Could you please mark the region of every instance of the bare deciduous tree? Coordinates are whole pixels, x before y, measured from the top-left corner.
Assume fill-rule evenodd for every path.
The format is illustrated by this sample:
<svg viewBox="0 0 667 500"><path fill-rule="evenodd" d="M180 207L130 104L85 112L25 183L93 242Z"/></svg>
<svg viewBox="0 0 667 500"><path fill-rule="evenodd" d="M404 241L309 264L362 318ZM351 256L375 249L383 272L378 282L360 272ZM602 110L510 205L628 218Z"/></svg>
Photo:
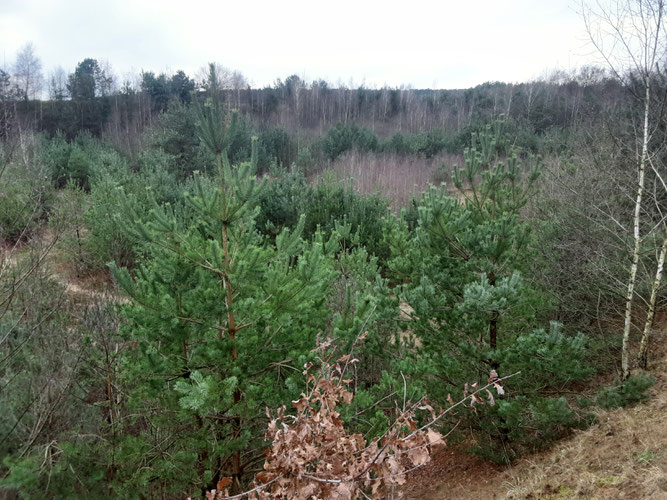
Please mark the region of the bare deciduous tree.
<svg viewBox="0 0 667 500"><path fill-rule="evenodd" d="M35 53L35 48L33 43L29 42L22 47L17 54L16 61L14 65L14 75L17 84L25 99L35 99L40 96L43 82L42 65L40 60Z"/></svg>
<svg viewBox="0 0 667 500"><path fill-rule="evenodd" d="M637 161L637 179L632 222L633 232L633 246L627 287L622 352L622 375L625 380L630 375L629 345L632 322L632 312L642 239L647 235L641 235L642 209L647 172L649 165L656 175L660 175L654 163L655 157L652 145L659 121L653 117L653 106L657 104L653 92L654 83L659 70L658 64L664 60L666 36L664 21L665 6L663 0L618 0L607 4L597 1L593 7L582 4L582 13L590 40L612 72L632 93L639 102L642 115L638 121L634 136ZM652 322L655 303L649 302L648 322ZM653 288L659 287L662 273L658 271Z"/></svg>
<svg viewBox="0 0 667 500"><path fill-rule="evenodd" d="M67 85L68 81L67 74L61 66L58 66L51 72L48 83L49 98L52 100L62 100L69 96Z"/></svg>

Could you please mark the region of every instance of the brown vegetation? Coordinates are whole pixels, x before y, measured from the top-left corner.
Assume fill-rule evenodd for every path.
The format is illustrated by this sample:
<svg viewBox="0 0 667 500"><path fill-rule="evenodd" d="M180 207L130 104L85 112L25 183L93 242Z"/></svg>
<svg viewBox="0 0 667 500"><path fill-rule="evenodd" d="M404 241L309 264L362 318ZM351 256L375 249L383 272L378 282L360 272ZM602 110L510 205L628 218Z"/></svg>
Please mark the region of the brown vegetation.
<svg viewBox="0 0 667 500"><path fill-rule="evenodd" d="M330 169L338 180L349 181L361 194L371 194L380 193L385 197L391 200L392 206L395 210L408 205L411 199L420 195L430 183L437 183L450 180L438 175L440 167L444 165L450 167L454 164L462 164L464 159L459 155L441 154L432 158L386 154L362 153L354 151L346 154L331 163Z"/></svg>

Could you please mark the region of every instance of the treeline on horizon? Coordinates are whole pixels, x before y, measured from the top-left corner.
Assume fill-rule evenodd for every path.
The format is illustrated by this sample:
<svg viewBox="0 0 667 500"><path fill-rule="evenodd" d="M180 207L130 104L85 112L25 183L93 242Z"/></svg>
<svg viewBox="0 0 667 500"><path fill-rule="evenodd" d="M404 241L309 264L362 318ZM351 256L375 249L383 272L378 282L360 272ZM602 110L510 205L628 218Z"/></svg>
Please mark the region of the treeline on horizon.
<svg viewBox="0 0 667 500"><path fill-rule="evenodd" d="M240 113L254 133L277 130L294 141L275 157L285 167L296 161L298 141L310 141L326 134L332 127L353 125L360 128L363 137L349 139L357 149L432 157L440 152L457 153L469 142L471 132L479 132L485 123L501 118L509 122L514 129L517 145L534 152L541 152L545 137L570 131L593 124L607 111L628 99L628 93L616 79L600 68L586 67L574 73L556 72L542 80L520 83L487 82L469 89L366 88L362 85L356 88L335 87L323 80L305 81L295 74L264 88L252 88L243 75L217 65L222 99L228 111L234 110ZM194 99L202 99L207 89L206 83L179 71L169 75L165 73L142 72L136 83L125 82L120 86L112 74L95 59L87 58L80 62L72 73L66 76L62 68L52 74L48 84L48 99L38 99L44 92L30 91L25 79L0 69L0 131L7 130L15 115L24 126L51 136L61 132L68 141L85 132L106 140L134 155L141 149L136 138L158 120L163 113L189 107ZM565 138L558 136L548 147L561 148ZM339 152L328 150L324 155L333 160ZM43 81L38 80L32 86L41 89ZM343 133L359 135L358 129Z"/></svg>

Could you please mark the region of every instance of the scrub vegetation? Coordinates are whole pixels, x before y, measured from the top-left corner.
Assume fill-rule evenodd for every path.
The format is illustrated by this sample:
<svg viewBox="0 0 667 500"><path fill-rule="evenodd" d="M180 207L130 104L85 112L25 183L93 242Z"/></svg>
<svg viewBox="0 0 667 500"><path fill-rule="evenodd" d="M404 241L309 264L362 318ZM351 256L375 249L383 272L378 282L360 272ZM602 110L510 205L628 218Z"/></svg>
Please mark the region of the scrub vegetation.
<svg viewBox="0 0 667 500"><path fill-rule="evenodd" d="M609 63L521 84L490 82L465 90L344 88L291 76L265 88L252 88L242 74L211 63L203 76L143 72L135 83L117 81L108 66L90 57L81 61L68 76L62 69L43 79L39 58L30 43L21 50L11 71L0 71L0 494L7 498L271 498L379 498L409 495L413 478L442 462L445 441L482 468L518 464L498 488L513 498L611 498L631 491L628 480L647 495L667 490L659 422L663 399L650 399L664 384L665 300L663 269L667 248L666 96L664 6L661 0L635 0L609 12L583 10L591 41ZM619 469L595 468L582 451L595 447L610 457L614 433L631 442L628 427L650 421L654 432L635 434ZM533 469L526 469L526 457L541 457ZM639 482L639 470L652 472Z"/></svg>

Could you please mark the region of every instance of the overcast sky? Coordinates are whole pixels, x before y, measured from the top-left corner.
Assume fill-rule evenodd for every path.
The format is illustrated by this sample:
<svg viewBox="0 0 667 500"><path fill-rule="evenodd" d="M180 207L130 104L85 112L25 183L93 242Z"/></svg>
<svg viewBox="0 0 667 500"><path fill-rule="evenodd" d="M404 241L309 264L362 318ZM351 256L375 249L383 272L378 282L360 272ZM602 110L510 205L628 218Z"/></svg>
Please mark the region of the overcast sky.
<svg viewBox="0 0 667 500"><path fill-rule="evenodd" d="M18 49L27 42L33 42L46 74L59 64L69 73L85 57L108 61L119 79L141 71L170 72L182 69L192 76L210 60L241 71L255 86L262 86L295 73L308 80L323 78L333 83L398 86L404 84L419 88L463 88L494 80L514 82L537 78L554 69L574 69L592 60L575 0L382 0L293 1L263 0L211 1L85 0L0 0L0 64L10 68Z"/></svg>

